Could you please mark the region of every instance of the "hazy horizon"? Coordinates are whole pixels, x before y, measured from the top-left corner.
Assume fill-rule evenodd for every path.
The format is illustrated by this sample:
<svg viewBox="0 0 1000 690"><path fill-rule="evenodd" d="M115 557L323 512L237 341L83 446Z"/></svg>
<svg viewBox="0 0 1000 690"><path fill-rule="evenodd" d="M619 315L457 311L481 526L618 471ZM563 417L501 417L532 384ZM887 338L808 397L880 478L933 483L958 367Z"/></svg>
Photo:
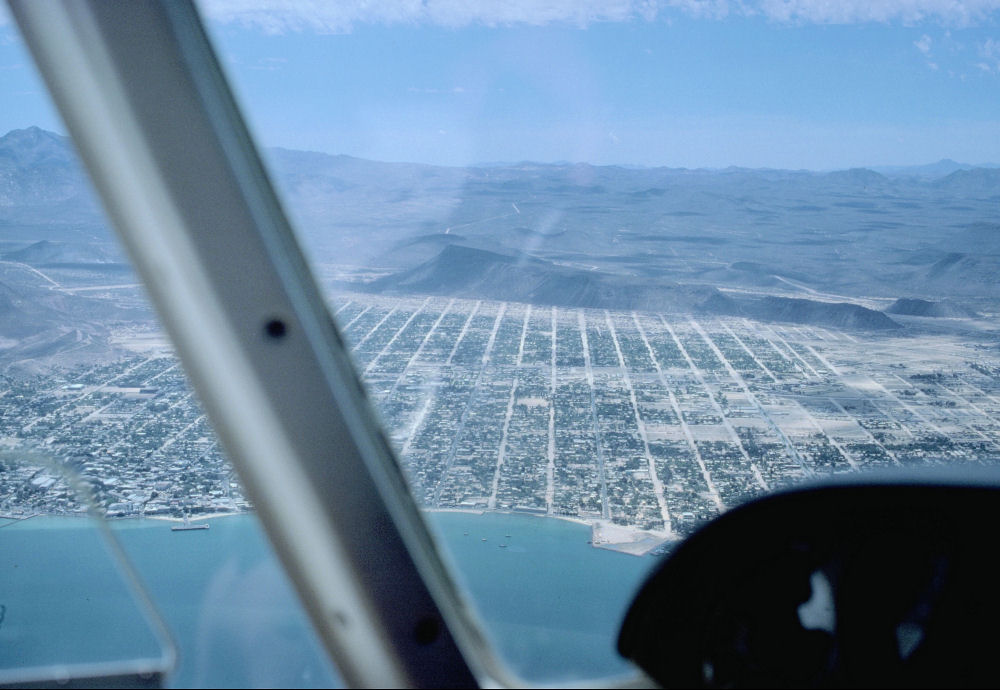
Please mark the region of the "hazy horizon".
<svg viewBox="0 0 1000 690"><path fill-rule="evenodd" d="M664 164L642 164L631 162L610 162L606 163L580 160L486 160L473 162L463 165L451 165L419 160L385 159L368 158L344 152L326 151L316 148L293 148L279 145L271 146L264 144L265 149L281 150L305 153L316 153L333 157L346 156L381 163L422 165L438 167L469 168L512 167L522 165L562 166L585 165L596 167L616 167L636 169L670 169L714 172L735 169L758 171L772 171L825 173L857 169L866 169L876 171L898 169L923 168L945 163L952 163L963 168L980 169L1000 168L1000 163L990 161L973 163L949 157L913 164L884 163L851 165L846 167L832 168L781 168L764 166L752 167L733 164L721 166L676 166ZM0 135L0 139L14 132L28 130L35 128L63 137L70 138L68 134L57 129L50 129L34 123L23 127L12 128Z"/></svg>
<svg viewBox="0 0 1000 690"><path fill-rule="evenodd" d="M1000 80L1000 5L995 1L891 0L876 5L799 0L795 3L650 1L450 4L391 1L331 3L205 0L200 5L218 54L259 142L264 146L341 153L371 160L466 166L485 161L586 161L591 164L714 169L731 167L827 171L853 168L920 165L948 158L973 164L1000 160L1000 125L995 96ZM0 131L37 123L48 129L61 128L13 25L0 17L0 75L6 96L0 115Z"/></svg>

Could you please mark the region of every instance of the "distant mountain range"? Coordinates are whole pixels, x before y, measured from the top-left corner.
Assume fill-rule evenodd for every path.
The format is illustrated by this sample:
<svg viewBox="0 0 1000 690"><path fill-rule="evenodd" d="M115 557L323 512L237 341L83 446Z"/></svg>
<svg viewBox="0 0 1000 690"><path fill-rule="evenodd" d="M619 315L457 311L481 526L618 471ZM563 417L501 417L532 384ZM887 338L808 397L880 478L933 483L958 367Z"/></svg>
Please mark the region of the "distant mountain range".
<svg viewBox="0 0 1000 690"><path fill-rule="evenodd" d="M271 148L263 152L307 252L316 264L383 277L367 286L355 279L350 286L375 292L483 296L542 303L622 309L692 310L868 328L895 327L890 316L854 302L854 298L919 299L975 311L1000 299L1000 218L1000 169L945 160L930 165L822 172L748 169L702 170L532 163L460 168L380 161ZM120 255L66 137L32 127L0 136L0 258L30 265L118 265Z"/></svg>
<svg viewBox="0 0 1000 690"><path fill-rule="evenodd" d="M986 163L975 165L960 163L950 159L942 159L934 163L920 165L902 166L872 166L873 170L887 176L919 177L933 179L940 178L961 170L971 170L977 168L1000 168L1000 164Z"/></svg>

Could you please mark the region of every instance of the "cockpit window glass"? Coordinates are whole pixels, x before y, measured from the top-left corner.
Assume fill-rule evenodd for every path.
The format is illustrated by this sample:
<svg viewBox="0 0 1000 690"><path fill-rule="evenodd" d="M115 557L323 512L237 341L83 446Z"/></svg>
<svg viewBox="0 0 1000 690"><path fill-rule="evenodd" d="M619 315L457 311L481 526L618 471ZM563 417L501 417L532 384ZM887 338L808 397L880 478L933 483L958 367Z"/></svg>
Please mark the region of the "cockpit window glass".
<svg viewBox="0 0 1000 690"><path fill-rule="evenodd" d="M333 3L203 1L199 8L333 314L439 544L506 663L530 682L571 682L632 674L613 646L627 603L657 559L714 516L763 494L841 473L991 466L1000 458L1000 353L997 348L1000 133L994 96L1000 74L998 11L992 2L889 1L873 5L800 2ZM56 476L27 457L38 450L82 476L176 640L180 655L172 685L327 685L336 681L159 326L112 235L12 26L0 19L0 286L0 534L28 535L42 548L84 543L53 530L87 509ZM28 596L0 600L0 648L12 644Z"/></svg>
<svg viewBox="0 0 1000 690"><path fill-rule="evenodd" d="M2 465L8 484L21 484L23 501L42 503L40 494L48 494L50 502L57 502L72 515L6 515L0 522L0 561L4 576L4 597L0 607L0 682L11 686L26 683L63 683L78 677L133 678L161 677L173 669L176 653L170 634L101 515L92 486L72 466L42 451L21 445L15 452L3 452ZM86 634L88 628L106 631L100 635Z"/></svg>
<svg viewBox="0 0 1000 690"><path fill-rule="evenodd" d="M995 12L991 4L881 3L876 7L753 3L547 3L252 5L205 1L200 6L310 259L419 500L506 659L527 678L549 680L623 673L611 645L622 611L655 558L721 512L768 492L840 473L994 464L1000 451L994 275L1000 154L995 107Z"/></svg>

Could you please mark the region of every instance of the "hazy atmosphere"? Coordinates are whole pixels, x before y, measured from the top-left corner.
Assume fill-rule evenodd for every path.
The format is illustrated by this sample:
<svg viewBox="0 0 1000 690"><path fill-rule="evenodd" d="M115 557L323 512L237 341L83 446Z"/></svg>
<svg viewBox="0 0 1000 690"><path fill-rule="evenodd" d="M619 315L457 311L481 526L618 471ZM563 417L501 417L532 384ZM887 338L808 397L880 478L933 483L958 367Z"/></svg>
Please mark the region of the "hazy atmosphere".
<svg viewBox="0 0 1000 690"><path fill-rule="evenodd" d="M531 682L578 680L631 671L612 642L628 598L653 563L723 512L803 481L870 471L1000 468L1000 0L850 0L556 0L533 2L207 0L197 4L315 278L415 497L458 567L501 654ZM254 507L186 376L9 19L0 18L0 528L0 567L9 572L47 550L34 547L89 512L150 538L143 556L183 648L175 685L331 685L309 629L256 526ZM23 591L0 604L0 670L28 658L31 590L48 567L18 568ZM80 637L103 645L92 629L123 631L108 606L95 618L88 603ZM240 664L231 630L254 634ZM265 584L246 586L258 564L273 574ZM209 608L223 642L205 642ZM290 674L241 680L255 666ZM67 608L53 602L49 623L62 626Z"/></svg>
<svg viewBox="0 0 1000 690"><path fill-rule="evenodd" d="M265 145L346 154L378 160L457 165L526 160L681 167L762 167L824 170L862 166L923 164L946 158L974 164L1000 161L1000 36L996 2L946 2L942 0L889 0L877 3L683 1L416 3L395 1L318 3L209 0L201 4L257 134ZM0 131L35 125L60 131L10 23L0 29L0 81L7 95L0 117Z"/></svg>

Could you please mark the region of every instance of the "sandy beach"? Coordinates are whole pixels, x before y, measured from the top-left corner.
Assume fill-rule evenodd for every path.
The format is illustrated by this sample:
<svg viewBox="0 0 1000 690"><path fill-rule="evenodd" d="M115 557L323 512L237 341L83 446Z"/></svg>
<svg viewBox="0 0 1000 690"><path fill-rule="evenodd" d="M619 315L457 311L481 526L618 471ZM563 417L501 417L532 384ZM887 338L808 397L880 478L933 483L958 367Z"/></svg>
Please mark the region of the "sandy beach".
<svg viewBox="0 0 1000 690"><path fill-rule="evenodd" d="M637 556L644 556L670 539L665 533L638 530L630 527L617 525L607 520L592 520L560 515L544 515L526 512L460 508L435 508L424 510L430 513L464 513L476 515L483 515L489 513L497 513L563 520L591 528L591 542L594 547L610 550Z"/></svg>

